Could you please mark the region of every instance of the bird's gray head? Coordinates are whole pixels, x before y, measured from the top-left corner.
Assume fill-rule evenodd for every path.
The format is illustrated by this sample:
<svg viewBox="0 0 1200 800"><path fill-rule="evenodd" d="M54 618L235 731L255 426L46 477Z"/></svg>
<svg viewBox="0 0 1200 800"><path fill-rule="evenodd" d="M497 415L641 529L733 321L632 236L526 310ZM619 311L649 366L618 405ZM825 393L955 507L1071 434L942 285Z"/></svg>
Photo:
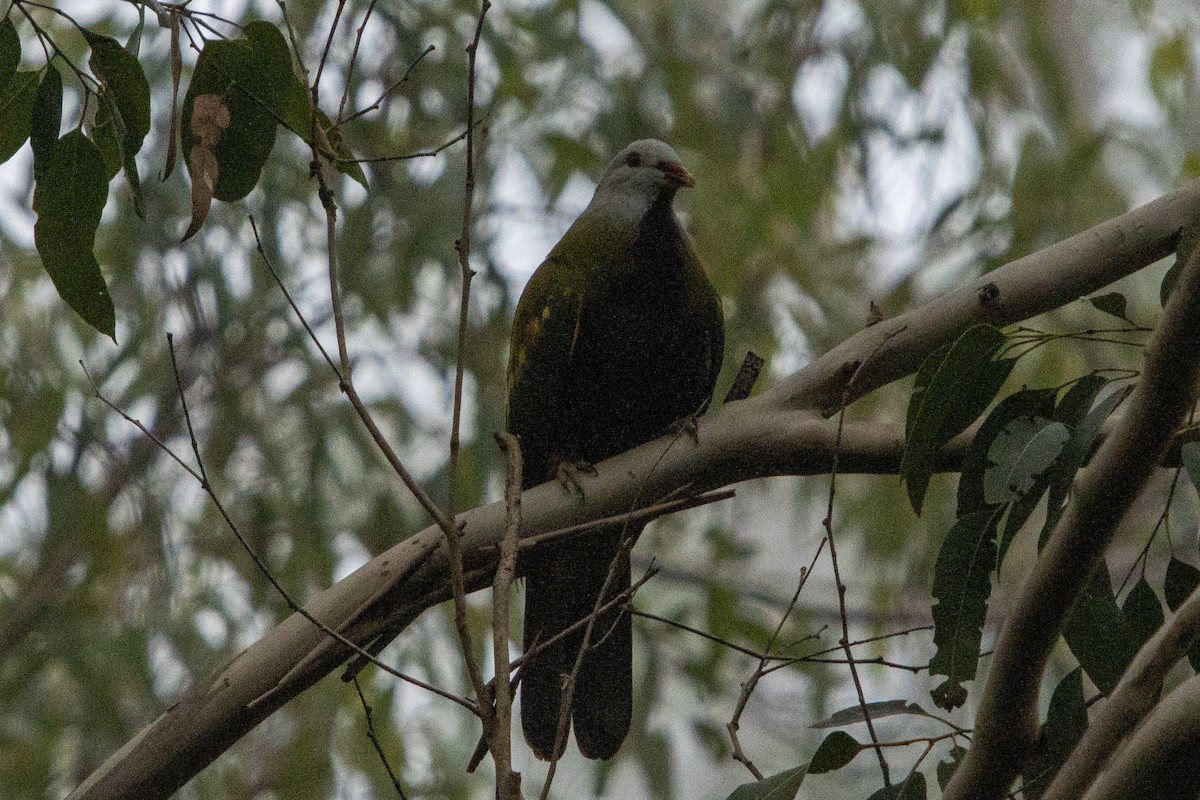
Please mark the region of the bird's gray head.
<svg viewBox="0 0 1200 800"><path fill-rule="evenodd" d="M678 188L695 186L693 178L683 166L677 153L666 143L653 139L643 139L631 143L613 158L600 178L596 193L607 192L642 195L651 198L666 194L673 194Z"/></svg>
<svg viewBox="0 0 1200 800"><path fill-rule="evenodd" d="M634 141L614 157L601 176L588 210L592 215L600 215L634 227L639 223L653 202L663 197L670 200L678 188L695 186L693 178L683 166L677 153L666 143L652 139Z"/></svg>

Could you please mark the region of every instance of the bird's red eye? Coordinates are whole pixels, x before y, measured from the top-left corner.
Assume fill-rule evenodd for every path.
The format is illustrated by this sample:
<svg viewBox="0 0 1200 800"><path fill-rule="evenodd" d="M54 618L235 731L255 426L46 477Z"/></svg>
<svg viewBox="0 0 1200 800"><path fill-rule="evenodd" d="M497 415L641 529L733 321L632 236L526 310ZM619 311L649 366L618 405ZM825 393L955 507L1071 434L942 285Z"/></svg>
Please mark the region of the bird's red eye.
<svg viewBox="0 0 1200 800"><path fill-rule="evenodd" d="M635 168L640 166L641 162L641 156L636 151L627 155L626 162L627 166Z"/></svg>

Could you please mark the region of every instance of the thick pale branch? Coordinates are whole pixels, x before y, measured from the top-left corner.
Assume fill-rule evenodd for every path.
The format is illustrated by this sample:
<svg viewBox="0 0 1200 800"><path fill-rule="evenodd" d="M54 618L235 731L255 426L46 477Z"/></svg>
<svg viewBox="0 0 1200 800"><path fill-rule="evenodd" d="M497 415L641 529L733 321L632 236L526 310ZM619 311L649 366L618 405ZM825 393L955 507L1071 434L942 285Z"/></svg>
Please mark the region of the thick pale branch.
<svg viewBox="0 0 1200 800"><path fill-rule="evenodd" d="M558 485L540 486L523 494L523 538L599 517L628 512L635 496L648 504L685 486L693 494L766 475L824 473L830 466L835 426L809 409L829 410L840 404L847 368L879 350L858 377L852 399L914 371L924 356L979 320L1001 325L1019 321L1093 291L1168 254L1184 221L1200 216L1200 182L1194 182L1181 191L995 271L972 287L952 293L907 316L870 327L762 395L728 405L699 420L697 444L688 437L662 438L603 463L595 477L582 477L585 497L564 494ZM350 653L295 613L222 669L208 685L197 687L106 762L71 797L167 797L263 719L337 667ZM448 598L448 565L440 552L441 530L432 527L401 542L305 604L314 616L363 646L395 634L432 605ZM489 585L506 519L503 502L458 515L466 530L463 539L464 580L469 591ZM845 425L839 471L878 471L895 464L902 445L901 433L870 424ZM991 281L1000 291L994 302L981 302L978 289ZM674 444L654 468L670 440ZM893 335L880 350L880 338Z"/></svg>
<svg viewBox="0 0 1200 800"><path fill-rule="evenodd" d="M1011 613L999 634L981 701L971 749L946 790L945 798L1002 799L1020 770L1036 738L1038 726L1038 695L1046 660L1082 587L1098 564L1117 525L1167 451L1180 424L1195 401L1200 369L1200 349L1195 348L1195 332L1200 326L1200 250L1194 250L1184 268L1161 321L1146 348L1144 369L1126 412L1072 488L1072 497L1031 573L1021 587Z"/></svg>

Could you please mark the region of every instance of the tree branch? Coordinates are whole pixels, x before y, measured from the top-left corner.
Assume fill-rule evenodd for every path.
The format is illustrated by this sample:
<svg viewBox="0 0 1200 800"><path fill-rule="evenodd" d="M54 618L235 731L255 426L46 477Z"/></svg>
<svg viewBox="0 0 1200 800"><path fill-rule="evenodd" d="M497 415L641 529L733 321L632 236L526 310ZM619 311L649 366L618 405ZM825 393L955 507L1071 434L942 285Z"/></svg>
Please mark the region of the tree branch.
<svg viewBox="0 0 1200 800"><path fill-rule="evenodd" d="M979 321L1007 325L1069 302L1169 254L1184 223L1200 216L1200 180L1177 192L1000 269L905 316L873 325L766 392L723 408L698 420L698 442L685 441L661 455L671 438L659 439L600 464L595 477L581 476L585 496L566 495L553 483L523 493L522 539L602 516L627 513L638 494L648 502L686 485L693 494L769 475L820 474L830 470L836 426L820 415L841 405L846 366L869 360L856 383L853 399L913 372L927 354ZM352 651L326 636L298 614L291 615L236 658L207 684L197 687L138 734L71 795L75 798L167 797L270 714L339 666ZM309 612L363 647L402 629L427 608L448 598L448 564L440 552L441 530L433 526L401 542L309 601ZM463 563L466 589L475 591L490 583L507 517L502 502L464 512ZM848 472L898 458L903 434L876 424L845 424L838 471ZM993 283L1000 294L984 303L978 292Z"/></svg>

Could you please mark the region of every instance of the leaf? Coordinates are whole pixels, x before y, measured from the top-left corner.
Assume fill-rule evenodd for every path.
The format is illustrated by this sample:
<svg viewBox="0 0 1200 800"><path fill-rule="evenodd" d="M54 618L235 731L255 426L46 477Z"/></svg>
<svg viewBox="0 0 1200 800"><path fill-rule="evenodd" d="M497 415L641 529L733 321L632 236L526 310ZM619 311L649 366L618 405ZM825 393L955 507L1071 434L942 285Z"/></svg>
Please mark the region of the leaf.
<svg viewBox="0 0 1200 800"><path fill-rule="evenodd" d="M196 138L187 159L192 177L192 219L181 240L185 241L198 231L207 217L220 175L220 163L215 152L225 131L231 124L230 114L223 96L215 94L205 94L195 98L189 122L192 133Z"/></svg>
<svg viewBox="0 0 1200 800"><path fill-rule="evenodd" d="M1176 611L1191 594L1200 582L1200 570L1188 563L1172 556L1167 565L1164 582L1164 598L1168 607L1172 612ZM1189 661L1193 669L1200 671L1200 639L1196 639L1191 645L1188 652Z"/></svg>
<svg viewBox="0 0 1200 800"><path fill-rule="evenodd" d="M1143 575L1131 588L1122 606L1122 614L1132 635L1136 647L1140 649L1162 625L1164 621L1164 615L1161 604L1156 594Z"/></svg>
<svg viewBox="0 0 1200 800"><path fill-rule="evenodd" d="M1200 493L1200 442L1191 441L1183 444L1181 448L1181 460L1183 465L1186 469L1194 488Z"/></svg>
<svg viewBox="0 0 1200 800"><path fill-rule="evenodd" d="M109 294L93 251L95 236L107 197L107 181L102 157L95 144L86 138L81 131L75 129L55 144L53 158L37 187L36 195L37 215L34 231L35 246L60 295L82 318L99 331L111 337L115 336L115 314Z"/></svg>
<svg viewBox="0 0 1200 800"><path fill-rule="evenodd" d="M1045 470L1055 461L1071 434L1070 428L1060 422L1053 422L1039 417L1031 419L1013 419L998 435L989 451L988 458L995 466L985 474L984 496L987 505L998 505L1010 502L1029 492Z"/></svg>
<svg viewBox="0 0 1200 800"><path fill-rule="evenodd" d="M0 163L6 161L16 153L30 136L32 115L39 82L39 74L34 71L21 71L10 77L0 89Z"/></svg>
<svg viewBox="0 0 1200 800"><path fill-rule="evenodd" d="M728 796L727 800L794 800L807 772L807 765L803 765L756 782L743 784L736 789Z"/></svg>
<svg viewBox="0 0 1200 800"><path fill-rule="evenodd" d="M923 774L919 772L911 772L903 782L885 787L870 795L868 800L924 800L927 795L926 781Z"/></svg>
<svg viewBox="0 0 1200 800"><path fill-rule="evenodd" d="M947 757L938 762L936 771L939 787L944 791L950 780L966 755L967 749L958 745L954 745L951 749Z"/></svg>
<svg viewBox="0 0 1200 800"><path fill-rule="evenodd" d="M1100 691L1106 695L1111 692L1135 654L1136 650L1131 632L1117 605L1106 564L1101 560L1093 570L1086 585L1076 600L1065 626L1063 636L1080 665Z"/></svg>
<svg viewBox="0 0 1200 800"><path fill-rule="evenodd" d="M274 145L278 120L267 103L273 95L272 85L279 80L286 81L291 72L290 56L286 65L287 75L280 76L278 67L260 45L263 25L278 34L269 23L254 21L245 26L246 38L232 41L208 41L200 54L184 99L181 120L181 143L189 173L197 180L193 157L196 152L202 153L201 175L214 175L206 157L211 154L217 165L211 196L227 202L239 200L252 190ZM200 139L192 120L196 99L205 95L217 95L229 113L229 124L207 153L195 149Z"/></svg>
<svg viewBox="0 0 1200 800"><path fill-rule="evenodd" d="M1082 671L1076 668L1062 680L1055 689L1050 702L1045 725L1042 731L1041 739L1022 771L1024 796L1030 800L1038 800L1046 790L1085 732L1088 724L1087 707L1083 694Z"/></svg>
<svg viewBox="0 0 1200 800"><path fill-rule="evenodd" d="M1004 336L991 325L977 325L964 332L943 355L940 350L931 355L918 373L907 414L906 443L900 472L914 509L919 515L938 452L941 447L978 417L996 395L1012 368L1014 359L991 360L1004 342Z"/></svg>
<svg viewBox="0 0 1200 800"><path fill-rule="evenodd" d="M933 717L919 705L900 699L893 700L870 702L866 704L866 711L872 720L898 715L908 715ZM822 729L847 725L864 722L864 711L861 705L857 704L835 712L825 719L810 726L815 729Z"/></svg>
<svg viewBox="0 0 1200 800"><path fill-rule="evenodd" d="M49 168L52 158L52 152L58 140L62 117L62 83L61 76L51 61L46 68L35 97L32 114L30 140L33 156L33 169L35 182L39 181Z"/></svg>
<svg viewBox="0 0 1200 800"><path fill-rule="evenodd" d="M808 773L817 774L833 771L839 769L852 761L858 753L862 751L863 747L853 736L842 731L834 731L825 737L809 764Z"/></svg>
<svg viewBox="0 0 1200 800"><path fill-rule="evenodd" d="M1111 292L1106 294L1093 297L1087 299L1095 308L1103 312L1126 322L1130 322L1126 312L1127 304L1125 296L1118 292Z"/></svg>
<svg viewBox="0 0 1200 800"><path fill-rule="evenodd" d="M979 657L982 626L985 620L991 585L990 576L996 561L995 531L999 514L994 510L983 510L958 520L947 535L940 549L936 565L932 592L935 602L932 611L936 652L929 665L931 675L944 675L948 678L933 697L940 708L951 710L958 707L965 698L965 691L957 691L962 683L975 677Z"/></svg>
<svg viewBox="0 0 1200 800"><path fill-rule="evenodd" d="M1064 508L1076 473L1086 462L1093 445L1100 433L1104 422L1132 391L1133 386L1125 386L1110 393L1076 425L1056 462L1046 474L1045 478L1049 491L1046 516L1039 539L1039 549L1043 546L1058 521ZM1057 420L1069 423L1076 410L1061 403L1055 414Z"/></svg>
<svg viewBox="0 0 1200 800"><path fill-rule="evenodd" d="M135 213L144 219L144 205L135 157L151 127L150 89L144 73L136 58L113 38L82 29L83 34L92 50L89 65L104 84L101 99L113 128L121 156L121 160L133 197Z"/></svg>
<svg viewBox="0 0 1200 800"><path fill-rule="evenodd" d="M1049 417L1053 412L1057 392L1053 389L1024 389L1010 395L999 402L983 422L966 452L959 482L957 516L961 517L985 507L984 492L984 479L989 466L988 454L995 439L1011 421L1018 419L1031 419L1035 417Z"/></svg>
<svg viewBox="0 0 1200 800"><path fill-rule="evenodd" d="M6 15L0 22L0 92L4 89L17 73L20 62L21 49L20 42L15 26L11 20Z"/></svg>

